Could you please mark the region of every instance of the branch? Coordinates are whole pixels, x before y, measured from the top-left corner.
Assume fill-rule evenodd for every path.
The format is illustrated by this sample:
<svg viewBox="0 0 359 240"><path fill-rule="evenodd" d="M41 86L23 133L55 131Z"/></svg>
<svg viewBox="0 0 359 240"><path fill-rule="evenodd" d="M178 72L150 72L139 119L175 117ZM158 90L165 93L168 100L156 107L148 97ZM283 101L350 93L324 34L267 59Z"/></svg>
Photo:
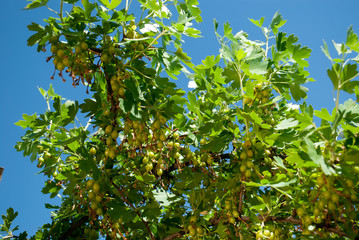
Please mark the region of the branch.
<svg viewBox="0 0 359 240"><path fill-rule="evenodd" d="M138 211L136 211L136 213L139 217L145 226L148 232L149 233L152 240L156 240L156 239L151 230L149 227L148 222L143 219Z"/></svg>
<svg viewBox="0 0 359 240"><path fill-rule="evenodd" d="M296 225L300 225L301 224L301 220L292 216L286 217L269 216L265 216L259 215L258 220L266 222L267 222L288 223ZM347 237L346 233L345 233L340 230L336 228L330 227L323 224L316 224L314 225L318 227L316 228L322 228L329 232L335 233L339 235L341 237L345 236ZM179 231L181 232L174 233L164 238L163 240L170 240L182 237L184 234L185 236L185 231ZM248 223L252 222L252 220L247 216L242 216L244 217L240 217L240 220L247 224ZM221 219L217 218L215 219L211 219L210 222L213 225L217 225L220 223Z"/></svg>
<svg viewBox="0 0 359 240"><path fill-rule="evenodd" d="M3 167L0 167L0 182L2 177L2 176L4 169Z"/></svg>
<svg viewBox="0 0 359 240"><path fill-rule="evenodd" d="M180 232L172 234L164 238L163 240L171 240L182 237L185 233L184 231L180 231Z"/></svg>
<svg viewBox="0 0 359 240"><path fill-rule="evenodd" d="M60 236L59 240L64 240L69 239L69 238L75 230L76 230L86 222L87 222L88 218L88 216L84 216L82 217L75 222L72 223L70 228L63 234Z"/></svg>
<svg viewBox="0 0 359 240"><path fill-rule="evenodd" d="M18 236L12 235L9 235L5 236L1 239L7 239L14 238L18 238Z"/></svg>

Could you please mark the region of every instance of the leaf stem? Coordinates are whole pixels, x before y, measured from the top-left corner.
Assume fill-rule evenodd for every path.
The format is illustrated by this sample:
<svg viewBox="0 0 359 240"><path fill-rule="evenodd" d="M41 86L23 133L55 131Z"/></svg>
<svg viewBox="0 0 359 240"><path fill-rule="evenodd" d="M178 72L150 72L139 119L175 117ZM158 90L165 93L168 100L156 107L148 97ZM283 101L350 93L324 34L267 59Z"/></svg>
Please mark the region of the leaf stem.
<svg viewBox="0 0 359 240"><path fill-rule="evenodd" d="M338 87L336 97L336 115L338 113L339 109L339 97L340 89L338 84Z"/></svg>
<svg viewBox="0 0 359 240"><path fill-rule="evenodd" d="M125 12L125 16L127 16L128 10L132 2L132 0L130 0L130 2L127 1L129 0L126 0L126 7Z"/></svg>
<svg viewBox="0 0 359 240"><path fill-rule="evenodd" d="M265 57L266 60L267 58L267 57L269 46L269 38L267 34L265 32L266 42Z"/></svg>
<svg viewBox="0 0 359 240"><path fill-rule="evenodd" d="M57 15L59 15L59 13L54 10L47 5L46 6L48 9L49 10L56 14Z"/></svg>
<svg viewBox="0 0 359 240"><path fill-rule="evenodd" d="M161 32L151 43L138 54L130 60L125 64L124 63L124 67L128 66L130 63L139 57L144 54L144 52L148 50L153 44L167 32L166 30L165 30Z"/></svg>
<svg viewBox="0 0 359 240"><path fill-rule="evenodd" d="M243 86L244 74L243 77L238 66L236 66L237 68L237 73L240 80L240 85L242 98L243 98L242 102L243 104L242 108L244 109L245 104L244 101L244 91ZM249 136L249 124L247 119L245 119L246 131L246 135Z"/></svg>

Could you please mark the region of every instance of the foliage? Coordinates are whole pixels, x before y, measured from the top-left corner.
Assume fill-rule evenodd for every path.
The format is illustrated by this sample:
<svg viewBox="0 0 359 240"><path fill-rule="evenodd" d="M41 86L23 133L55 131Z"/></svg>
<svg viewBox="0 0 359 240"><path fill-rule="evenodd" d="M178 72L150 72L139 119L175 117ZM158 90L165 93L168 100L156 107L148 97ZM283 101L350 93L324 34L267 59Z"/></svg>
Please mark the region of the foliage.
<svg viewBox="0 0 359 240"><path fill-rule="evenodd" d="M37 51L52 50L48 60L52 60L59 77L65 81L68 74L74 86L84 84L91 96L81 102L64 99L52 90L39 89L47 102L48 110L42 114L26 115L16 124L28 130L15 147L36 162L42 173L48 177L42 192L51 196L62 195L62 206L45 205L54 210L52 222L41 227L32 239L96 239L102 236L111 239L285 239L289 238L312 239L342 238L351 239L358 237L359 107L356 101L350 99L339 105L339 92L359 95L358 81L359 43L358 36L349 28L345 44L333 43L339 57L332 58L325 42L323 50L333 66L327 71L336 92L336 106L330 113L327 109L315 110L304 101L308 90L303 85L311 80L306 69L311 50L298 44L298 37L279 31L286 22L279 13L275 14L268 27L264 27L264 18L250 21L264 33L264 41L252 41L244 31L233 33L229 23L224 24L223 35L218 32L219 24L214 22L216 34L221 47L219 55L207 57L196 67L181 47L183 36L199 37L200 32L193 27L193 21L202 22L197 0L141 0L137 2L116 0L87 1L61 0L56 16L46 18L46 27L33 22L27 27L35 33L27 40L30 46L37 45ZM190 91L179 89L174 81L180 73L185 73L194 89ZM26 238L26 233L14 237L9 225L16 214L10 209L1 230L14 238ZM25 9L48 6L48 0L33 0ZM83 119L87 119L86 126L81 125ZM315 123L320 118L320 127Z"/></svg>

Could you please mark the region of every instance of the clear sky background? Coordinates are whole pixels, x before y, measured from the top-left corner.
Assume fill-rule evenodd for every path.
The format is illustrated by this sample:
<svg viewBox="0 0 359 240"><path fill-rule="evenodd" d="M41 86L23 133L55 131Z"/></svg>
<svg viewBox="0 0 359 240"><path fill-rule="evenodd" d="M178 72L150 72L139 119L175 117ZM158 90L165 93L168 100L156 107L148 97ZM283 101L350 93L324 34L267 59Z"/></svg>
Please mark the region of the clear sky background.
<svg viewBox="0 0 359 240"><path fill-rule="evenodd" d="M36 48L27 46L26 40L31 34L26 27L31 21L41 24L42 20L48 16L49 12L46 8L42 8L29 11L20 10L28 3L24 0L6 0L1 3L0 14L0 51L2 56L0 60L0 154L0 166L5 167L3 178L0 184L0 214L4 214L8 207L12 207L20 213L16 221L22 231L26 230L32 235L36 232L37 228L50 221L50 211L44 208L45 201L54 204L59 202L57 198L51 199L41 193L45 178L41 175L35 175L39 170L29 159L24 157L13 148L16 143L25 132L19 127L13 124L19 120L22 114L44 113L47 105L38 91L37 86L47 89L52 82L56 92L66 98L74 100L86 97L85 87L72 88L70 80L64 83L58 78L50 79L54 69L52 64L45 61L49 53L37 53ZM320 49L323 39L330 45L332 56L336 55L330 41L345 42L347 28L352 24L355 32L359 35L359 0L353 0L260 0L201 0L200 5L202 12L203 22L197 26L201 31L204 37L195 39L187 39L183 49L192 57L195 64L199 64L207 55L217 55L219 46L214 33L213 21L215 17L221 26L228 21L235 32L242 30L248 33L252 40L263 40L263 36L259 28L253 25L248 19L260 19L263 15L266 19L265 25L269 25L271 18L278 9L287 22L282 31L298 36L301 44L312 49L312 55L309 59L310 66L308 70L316 82L306 84L309 89L307 102L316 109L327 108L331 110L334 106L331 83L326 74L326 69L331 65ZM179 86L186 87L189 79L182 78L177 81ZM348 95L341 94L341 103L347 99ZM50 3L55 4L60 0L51 0Z"/></svg>

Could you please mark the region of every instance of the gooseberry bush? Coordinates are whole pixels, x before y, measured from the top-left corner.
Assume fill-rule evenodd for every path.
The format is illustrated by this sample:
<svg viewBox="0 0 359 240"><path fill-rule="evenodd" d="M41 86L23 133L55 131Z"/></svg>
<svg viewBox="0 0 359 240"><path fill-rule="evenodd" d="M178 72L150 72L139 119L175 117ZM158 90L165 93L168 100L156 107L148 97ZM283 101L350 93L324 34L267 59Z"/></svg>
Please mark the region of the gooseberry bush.
<svg viewBox="0 0 359 240"><path fill-rule="evenodd" d="M286 21L277 12L266 28L263 19L250 21L263 32L263 41L250 40L246 32L234 33L227 22L219 34L219 24L215 21L215 32L220 44L218 56L208 56L197 67L182 49L183 38L200 37L200 31L194 28L194 23L202 21L197 0L140 0L136 1L106 0L93 1L65 0L58 1L58 9L48 6L48 0L33 0L25 8L49 7L51 16L45 19L45 27L33 22L27 28L35 32L28 40L28 46L36 45L39 52L43 52L56 71L52 77L78 87L77 91L87 91L88 99L64 100L51 86L49 90L40 89L49 109L43 114L24 115L16 124L27 131L15 147L34 162L48 178L42 192L53 197L61 195L61 206L46 205L52 212L52 222L41 226L31 239L185 239L357 239L359 235L358 183L359 163L359 108L357 100L348 99L340 105L339 96L343 91L358 98L359 93L358 84L359 38L350 27L344 43L333 43L338 56L332 57L325 42L322 50L333 66L326 72L333 84L336 105L331 112L327 109L315 110L305 100L308 89L302 85L312 80L306 70L311 50L298 44L298 37L279 31ZM0 229L8 238L27 239L27 232L16 234L10 225L18 213L9 208ZM179 89L176 84L176 78L188 79L193 89Z"/></svg>

